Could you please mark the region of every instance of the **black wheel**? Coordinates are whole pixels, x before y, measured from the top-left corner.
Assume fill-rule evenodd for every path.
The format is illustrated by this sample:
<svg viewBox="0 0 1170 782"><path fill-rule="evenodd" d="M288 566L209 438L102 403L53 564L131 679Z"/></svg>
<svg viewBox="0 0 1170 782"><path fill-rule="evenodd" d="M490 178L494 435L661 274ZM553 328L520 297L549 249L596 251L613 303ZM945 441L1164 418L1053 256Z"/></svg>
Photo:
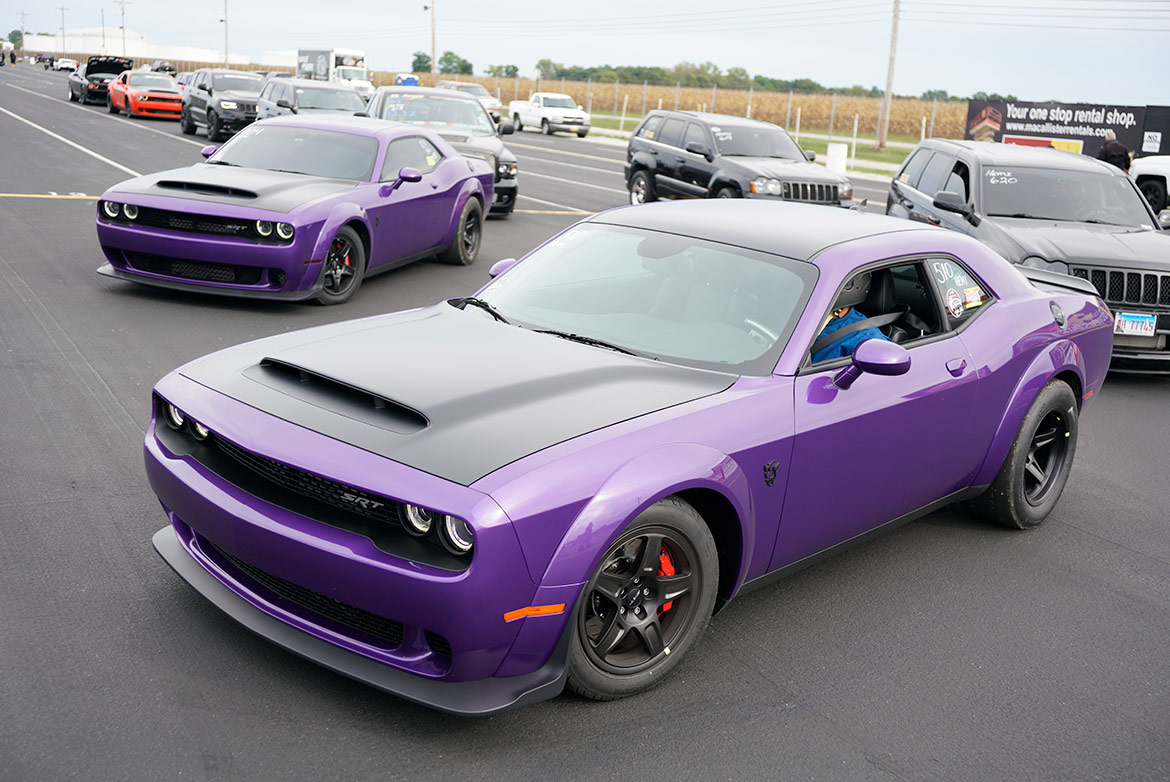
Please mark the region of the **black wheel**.
<svg viewBox="0 0 1170 782"><path fill-rule="evenodd" d="M740 197L739 193L733 187L725 186L719 189L715 194L715 198L736 198Z"/></svg>
<svg viewBox="0 0 1170 782"><path fill-rule="evenodd" d="M1149 203L1155 213L1161 212L1167 205L1167 194L1165 182L1155 179L1146 179L1140 183L1139 188Z"/></svg>
<svg viewBox="0 0 1170 782"><path fill-rule="evenodd" d="M454 265L469 265L474 262L478 254L482 236L482 228L483 220L482 209L475 198L468 198L462 210L455 236L452 241L439 256L442 261Z"/></svg>
<svg viewBox="0 0 1170 782"><path fill-rule="evenodd" d="M513 118L514 129L517 133L523 130L523 125L519 114L515 114Z"/></svg>
<svg viewBox="0 0 1170 782"><path fill-rule="evenodd" d="M196 127L194 123L191 119L189 113L186 109L181 109L180 124L181 133L185 135L194 135L196 132Z"/></svg>
<svg viewBox="0 0 1170 782"><path fill-rule="evenodd" d="M118 109L113 102L112 95L107 95L107 109L110 114L118 114Z"/></svg>
<svg viewBox="0 0 1170 782"><path fill-rule="evenodd" d="M704 520L689 504L674 496L659 501L638 516L603 554L581 597L568 659L568 687L579 695L596 700L611 700L631 695L653 686L680 661L706 627L714 606L718 580L718 560L714 541Z"/></svg>
<svg viewBox="0 0 1170 782"><path fill-rule="evenodd" d="M588 130L578 130L576 135L580 138L584 138L588 135Z"/></svg>
<svg viewBox="0 0 1170 782"><path fill-rule="evenodd" d="M209 141L216 142L222 141L224 137L220 125L218 115L211 111L207 111L207 132Z"/></svg>
<svg viewBox="0 0 1170 782"><path fill-rule="evenodd" d="M74 94L74 91L71 83L68 88L68 99L72 102L77 102L80 98Z"/></svg>
<svg viewBox="0 0 1170 782"><path fill-rule="evenodd" d="M352 297L360 286L366 267L366 260L364 247L356 232L348 226L344 226L337 231L323 264L323 288L316 300L323 305L331 305L344 303Z"/></svg>
<svg viewBox="0 0 1170 782"><path fill-rule="evenodd" d="M648 172L644 170L639 170L634 175L630 182L630 203L634 205L656 201L657 199L653 180Z"/></svg>
<svg viewBox="0 0 1170 782"><path fill-rule="evenodd" d="M1028 529L1040 525L1055 506L1067 482L1075 454L1078 429L1077 401L1070 387L1062 381L1053 380L1043 389L1034 401L1027 414L999 473L987 492L975 501L975 507L985 518L1015 529Z"/></svg>
<svg viewBox="0 0 1170 782"><path fill-rule="evenodd" d="M541 119L541 125L542 133L546 135L552 135L553 132L550 125L549 121L546 119Z"/></svg>

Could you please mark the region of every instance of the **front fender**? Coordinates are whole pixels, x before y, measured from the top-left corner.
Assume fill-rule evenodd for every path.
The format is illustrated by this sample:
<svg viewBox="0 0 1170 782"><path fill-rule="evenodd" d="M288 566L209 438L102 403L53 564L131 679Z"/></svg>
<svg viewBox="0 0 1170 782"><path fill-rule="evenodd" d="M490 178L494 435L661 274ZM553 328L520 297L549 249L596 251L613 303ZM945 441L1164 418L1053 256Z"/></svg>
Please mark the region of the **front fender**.
<svg viewBox="0 0 1170 782"><path fill-rule="evenodd" d="M589 579L602 554L636 516L661 498L688 489L708 489L719 493L730 502L741 522L741 547L739 562L746 563L754 542L754 525L741 521L752 518L753 507L747 477L736 461L729 456L708 446L689 443L677 443L662 446L637 456L619 467L609 476L579 513L562 538L541 580L542 586L579 584ZM733 585L738 588L743 576L742 565Z"/></svg>
<svg viewBox="0 0 1170 782"><path fill-rule="evenodd" d="M317 261L323 260L327 254L329 245L339 228L348 223L354 221L362 223L366 230L367 236L370 232L368 216L365 210L353 202L340 202L334 206L322 225L310 260Z"/></svg>
<svg viewBox="0 0 1170 782"><path fill-rule="evenodd" d="M708 184L708 193L709 197L715 197L715 195L722 187L730 187L739 193L740 197L744 197L745 194L738 180L732 176L722 172L716 172Z"/></svg>
<svg viewBox="0 0 1170 782"><path fill-rule="evenodd" d="M1086 373L1083 356L1077 345L1070 340L1066 339L1054 343L1038 354L1020 377L1010 396L984 461L970 484L983 487L993 481L1001 468L1028 410L1039 393L1055 375L1065 372L1073 372L1084 389Z"/></svg>

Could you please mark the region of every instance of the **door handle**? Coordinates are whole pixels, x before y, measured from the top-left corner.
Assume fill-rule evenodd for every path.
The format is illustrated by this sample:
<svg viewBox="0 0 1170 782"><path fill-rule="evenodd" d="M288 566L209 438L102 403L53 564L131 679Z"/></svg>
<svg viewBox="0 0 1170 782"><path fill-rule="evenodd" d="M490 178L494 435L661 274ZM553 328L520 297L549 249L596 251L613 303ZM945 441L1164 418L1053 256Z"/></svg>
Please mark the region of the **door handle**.
<svg viewBox="0 0 1170 782"><path fill-rule="evenodd" d="M964 358L955 358L946 362L946 367L949 373L956 377L961 376L966 369L967 363Z"/></svg>

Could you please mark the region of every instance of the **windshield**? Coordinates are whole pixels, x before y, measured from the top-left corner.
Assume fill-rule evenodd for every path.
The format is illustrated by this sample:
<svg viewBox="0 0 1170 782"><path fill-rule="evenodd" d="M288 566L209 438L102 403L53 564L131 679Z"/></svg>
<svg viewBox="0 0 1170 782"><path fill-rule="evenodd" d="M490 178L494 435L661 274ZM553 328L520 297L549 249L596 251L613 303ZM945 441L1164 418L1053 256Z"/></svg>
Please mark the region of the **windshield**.
<svg viewBox="0 0 1170 782"><path fill-rule="evenodd" d="M213 89L221 91L244 91L259 92L262 85L262 78L243 74L214 74L213 79Z"/></svg>
<svg viewBox="0 0 1170 782"><path fill-rule="evenodd" d="M542 100L545 107L558 108L566 108L575 109L576 105L571 98L564 96L558 97L546 97Z"/></svg>
<svg viewBox="0 0 1170 782"><path fill-rule="evenodd" d="M339 78L345 80L357 80L368 81L367 71L363 68L353 67L339 67L334 71Z"/></svg>
<svg viewBox="0 0 1170 782"><path fill-rule="evenodd" d="M762 253L678 235L588 223L569 230L540 248L479 294L513 324L536 329L547 329L597 339L636 353L686 365L756 375L770 375L804 307L817 275L813 266Z"/></svg>
<svg viewBox="0 0 1170 782"><path fill-rule="evenodd" d="M401 93L386 94L380 118L400 122L431 127L447 127L463 129L479 135L495 135L495 128L482 106L474 99L453 96Z"/></svg>
<svg viewBox="0 0 1170 782"><path fill-rule="evenodd" d="M455 86L459 91L473 95L491 97L491 94L482 86L478 84L459 84Z"/></svg>
<svg viewBox="0 0 1170 782"><path fill-rule="evenodd" d="M378 151L378 142L372 138L334 131L258 124L247 127L210 159L209 163L305 174L324 177L369 181Z"/></svg>
<svg viewBox="0 0 1170 782"><path fill-rule="evenodd" d="M129 78L129 82L130 86L149 88L154 88L175 89L177 85L175 81L170 77L165 75L152 73L132 73Z"/></svg>
<svg viewBox="0 0 1170 782"><path fill-rule="evenodd" d="M1140 195L1127 178L1100 173L1038 168L987 168L982 169L983 212L989 216L1002 216L1069 221L1093 222L1132 227L1153 227Z"/></svg>
<svg viewBox="0 0 1170 782"><path fill-rule="evenodd" d="M297 88L296 93L298 108L307 109L334 110L352 112L364 111L366 107L365 101L355 92L349 88L339 89Z"/></svg>
<svg viewBox="0 0 1170 782"><path fill-rule="evenodd" d="M804 160L804 155L796 143L787 132L780 128L766 125L746 125L726 127L712 126L711 130L721 155L759 157L775 157L789 159Z"/></svg>

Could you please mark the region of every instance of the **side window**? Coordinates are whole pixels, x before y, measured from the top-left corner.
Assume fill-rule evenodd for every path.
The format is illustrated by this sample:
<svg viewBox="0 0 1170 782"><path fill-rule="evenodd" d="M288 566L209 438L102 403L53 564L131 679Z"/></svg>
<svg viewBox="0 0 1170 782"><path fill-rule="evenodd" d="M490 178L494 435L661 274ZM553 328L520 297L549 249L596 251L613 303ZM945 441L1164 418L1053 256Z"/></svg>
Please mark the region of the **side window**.
<svg viewBox="0 0 1170 782"><path fill-rule="evenodd" d="M431 172L437 167L442 158L442 154L427 140L419 135L393 140L388 146L382 170L381 181L395 181L401 168L406 167L415 168L424 174Z"/></svg>
<svg viewBox="0 0 1170 782"><path fill-rule="evenodd" d="M651 115L640 127L637 132L637 137L646 138L651 140L655 139L658 130L662 123L663 117L660 115Z"/></svg>
<svg viewBox="0 0 1170 782"><path fill-rule="evenodd" d="M963 266L955 260L946 258L938 258L929 260L931 275L940 293L948 323L948 328L953 329L970 319L985 307L993 298L983 285Z"/></svg>
<svg viewBox="0 0 1170 782"><path fill-rule="evenodd" d="M956 161L952 156L936 152L922 172L917 189L927 196L932 198L942 189L942 185Z"/></svg>
<svg viewBox="0 0 1170 782"><path fill-rule="evenodd" d="M953 192L957 193L965 203L970 200L969 175L969 169L963 162L959 161L955 165L943 186L942 190Z"/></svg>
<svg viewBox="0 0 1170 782"><path fill-rule="evenodd" d="M273 82L269 82L265 86L261 92L259 98L267 100L271 100L274 91L275 83Z"/></svg>
<svg viewBox="0 0 1170 782"><path fill-rule="evenodd" d="M281 84L277 94L277 99L286 101L291 105L296 106L294 90L291 84Z"/></svg>
<svg viewBox="0 0 1170 782"><path fill-rule="evenodd" d="M681 142L684 130L684 121L677 118L671 118L664 122L660 136L658 140L665 144L677 147L681 147Z"/></svg>
<svg viewBox="0 0 1170 782"><path fill-rule="evenodd" d="M705 147L709 146L707 142L706 137L701 127L695 123L688 123L687 126L683 144L684 150L691 142L696 142L701 144Z"/></svg>
<svg viewBox="0 0 1170 782"><path fill-rule="evenodd" d="M929 160L932 154L931 150L920 148L912 153L910 157L906 162L897 177L897 181L908 185L911 187L917 187L919 179L923 169Z"/></svg>

